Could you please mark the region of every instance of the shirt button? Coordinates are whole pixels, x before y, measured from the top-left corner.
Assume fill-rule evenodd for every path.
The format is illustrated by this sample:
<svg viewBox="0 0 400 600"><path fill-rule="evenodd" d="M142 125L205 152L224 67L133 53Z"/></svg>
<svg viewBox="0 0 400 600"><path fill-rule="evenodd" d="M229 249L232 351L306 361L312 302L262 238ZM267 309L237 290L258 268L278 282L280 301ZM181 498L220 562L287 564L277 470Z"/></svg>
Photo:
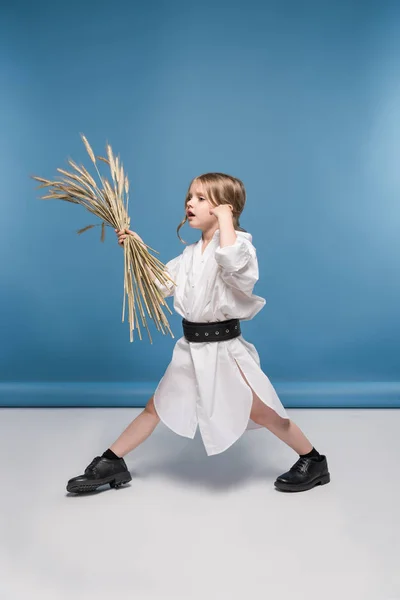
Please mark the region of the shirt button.
<svg viewBox="0 0 400 600"><path fill-rule="evenodd" d="M193 288L196 286L192 285L192 289Z"/></svg>

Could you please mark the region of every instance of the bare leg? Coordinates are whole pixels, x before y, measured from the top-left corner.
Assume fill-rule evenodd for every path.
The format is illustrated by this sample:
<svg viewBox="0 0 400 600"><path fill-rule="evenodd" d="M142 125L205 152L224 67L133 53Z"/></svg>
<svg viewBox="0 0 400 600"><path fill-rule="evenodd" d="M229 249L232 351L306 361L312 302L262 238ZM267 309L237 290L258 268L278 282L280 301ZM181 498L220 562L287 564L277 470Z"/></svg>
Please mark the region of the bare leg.
<svg viewBox="0 0 400 600"><path fill-rule="evenodd" d="M294 450L297 454L306 454L312 450L313 446L297 425L289 419L285 419L281 417L272 409L267 406L256 394L249 384L238 364L236 363L243 378L252 391L253 397L253 403L250 417L256 423L265 427Z"/></svg>
<svg viewBox="0 0 400 600"><path fill-rule="evenodd" d="M156 412L154 405L154 396L152 396L148 402L145 408L130 424L113 444L109 447L118 457L123 457L147 439L154 430L160 420Z"/></svg>
<svg viewBox="0 0 400 600"><path fill-rule="evenodd" d="M257 395L253 391L253 404L251 413L251 417L253 421L265 427L294 450L299 455L309 453L313 447L309 440L295 423L289 419L285 419L281 417L273 410L267 406L259 399Z"/></svg>

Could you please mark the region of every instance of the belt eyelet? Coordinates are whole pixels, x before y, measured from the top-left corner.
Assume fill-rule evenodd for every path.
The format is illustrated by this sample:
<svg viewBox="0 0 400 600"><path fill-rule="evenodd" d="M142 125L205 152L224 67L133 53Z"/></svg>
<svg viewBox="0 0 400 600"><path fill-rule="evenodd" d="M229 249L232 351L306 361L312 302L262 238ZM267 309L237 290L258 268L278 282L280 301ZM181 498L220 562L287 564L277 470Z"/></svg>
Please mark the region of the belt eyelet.
<svg viewBox="0 0 400 600"><path fill-rule="evenodd" d="M210 335L206 332L205 335L206 336Z"/></svg>

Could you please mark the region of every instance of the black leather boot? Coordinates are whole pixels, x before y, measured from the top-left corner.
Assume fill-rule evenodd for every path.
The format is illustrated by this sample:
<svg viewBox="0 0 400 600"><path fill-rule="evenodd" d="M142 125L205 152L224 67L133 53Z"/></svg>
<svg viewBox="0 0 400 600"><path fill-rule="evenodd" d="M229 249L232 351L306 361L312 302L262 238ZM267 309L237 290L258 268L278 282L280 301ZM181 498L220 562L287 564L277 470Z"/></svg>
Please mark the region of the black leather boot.
<svg viewBox="0 0 400 600"><path fill-rule="evenodd" d="M69 480L67 486L67 491L74 493L92 492L102 485L109 484L111 488L118 488L123 484L128 483L132 478L122 457L118 460L113 460L103 457L98 456L91 462L85 470L84 474Z"/></svg>
<svg viewBox="0 0 400 600"><path fill-rule="evenodd" d="M323 485L329 483L330 477L326 456L321 455L321 459L317 460L314 458L299 458L289 471L279 476L275 482L275 487L279 490L289 492L305 491L310 489L317 485Z"/></svg>

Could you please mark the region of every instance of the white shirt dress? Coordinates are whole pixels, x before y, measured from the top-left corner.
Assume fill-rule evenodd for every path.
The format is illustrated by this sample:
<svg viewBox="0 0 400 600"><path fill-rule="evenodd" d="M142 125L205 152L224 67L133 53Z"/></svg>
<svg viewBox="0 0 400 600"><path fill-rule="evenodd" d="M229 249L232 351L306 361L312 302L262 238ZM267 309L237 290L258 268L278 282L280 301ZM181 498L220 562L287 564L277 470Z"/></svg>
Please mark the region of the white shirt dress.
<svg viewBox="0 0 400 600"><path fill-rule="evenodd" d="M252 392L239 371L239 366L251 387L263 402L284 418L288 416L271 382L261 369L259 356L254 345L248 342L241 336L223 342L188 342L183 335L175 344L171 361L158 385L154 394L154 404L161 421L175 433L193 439L198 426L200 431L207 455L219 454L230 447L246 430L260 427L249 418L252 405ZM156 283L165 297L174 295L174 309L181 316L192 322L214 322L237 318L244 321L251 319L265 306L266 300L251 293L259 275L256 251L252 243L252 235L246 232L236 231L237 239L233 245L220 248L219 243L220 232L218 228L202 254L203 240L187 246L181 254L167 263L166 270L177 285Z"/></svg>

